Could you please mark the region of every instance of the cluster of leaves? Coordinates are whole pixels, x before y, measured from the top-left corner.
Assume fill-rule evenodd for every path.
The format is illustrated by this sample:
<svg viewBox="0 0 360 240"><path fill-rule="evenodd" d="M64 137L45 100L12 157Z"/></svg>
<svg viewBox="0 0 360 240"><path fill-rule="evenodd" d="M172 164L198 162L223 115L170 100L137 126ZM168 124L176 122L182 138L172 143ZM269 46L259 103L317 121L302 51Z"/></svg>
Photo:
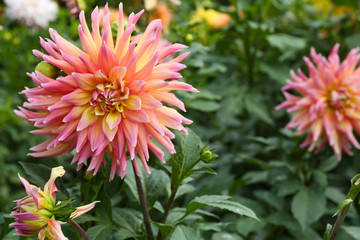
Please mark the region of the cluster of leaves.
<svg viewBox="0 0 360 240"><path fill-rule="evenodd" d="M352 157L345 156L341 162L337 161L329 146L316 155L298 147L304 139L283 128L290 119L286 111L276 111L274 107L284 100L280 90L289 76L289 69L305 68L301 57L309 55L311 46L326 56L337 41L341 44L340 55L344 58L350 49L360 45L358 1L332 1L336 4L346 5L354 10L347 14L333 16L331 12L320 12L314 8L313 0L256 0L202 1L188 0L182 2L180 7L173 6L174 19L166 36L170 41L188 45L191 53L185 63L189 67L182 72L185 80L201 91L197 94L177 93L184 101L188 111L185 115L194 121L187 137L179 133L175 138L177 153L172 156L168 155L166 164L159 162L154 156L150 159L151 175L141 174L154 231L162 239L229 239L233 240L268 239L286 240L291 239L321 239L327 223L334 223L336 208L345 198L350 186L350 179L360 171L359 151L355 151ZM42 187L49 177L51 167L63 165L68 173L57 183L61 191L59 200L74 197L78 204L101 200L93 212L76 219L93 239L147 239L133 172L130 167L124 181L117 177L112 182L108 182L109 168L105 167L95 176L86 175L84 171L76 172L74 166L70 165L71 155L52 159L33 159L25 156L29 148L41 142L40 137L28 134L30 127L13 114L13 109L22 104L24 98L17 93L32 82L24 73L33 71L38 61L32 54L31 49L39 49L38 36L48 37L48 30L31 30L11 21L3 14L0 23L3 29L0 33L0 154L0 238L19 239L10 235L15 231L7 226L12 220L8 214L14 205L10 202L25 195L16 174L23 168L30 182ZM213 29L204 22L192 23L191 18L198 5L228 14L231 18L230 24L218 29ZM358 239L360 232L360 207L354 203L337 239ZM78 42L76 31L78 23L63 5L57 20L51 26L73 41ZM213 162L207 164L201 161L202 139L220 156ZM124 1L125 12L138 11L142 7L129 1ZM75 239L81 238L71 227L63 227L65 235ZM87 15L95 5L103 5L105 1L89 0ZM110 6L116 7L118 1L109 1Z"/></svg>

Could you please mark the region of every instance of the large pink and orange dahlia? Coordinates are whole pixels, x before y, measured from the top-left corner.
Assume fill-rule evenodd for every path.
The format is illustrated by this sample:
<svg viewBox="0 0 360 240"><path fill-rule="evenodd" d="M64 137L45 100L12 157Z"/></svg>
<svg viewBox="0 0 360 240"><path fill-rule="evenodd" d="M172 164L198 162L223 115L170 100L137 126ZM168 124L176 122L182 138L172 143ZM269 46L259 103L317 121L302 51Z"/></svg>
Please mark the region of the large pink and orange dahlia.
<svg viewBox="0 0 360 240"><path fill-rule="evenodd" d="M283 89L286 100L281 104L277 106L277 109L286 109L290 112L294 112L292 119L285 128L292 129L298 129L297 134L301 135L307 132L308 134L301 146L304 147L309 146L310 151L316 148L318 152L328 141L340 161L343 149L348 154L352 156L351 145L359 149L360 146L353 133L353 131L360 133L360 70L358 63L360 58L359 54L359 49L353 49L347 56L345 60L341 63L338 54L339 44L335 45L327 59L321 55L316 53L314 49L311 49L311 57L316 66L314 66L310 59L306 57L304 59L309 71L309 78L299 69L297 75L291 70L292 81L288 80L287 84ZM296 96L289 93L288 89L298 93L301 96Z"/></svg>
<svg viewBox="0 0 360 240"><path fill-rule="evenodd" d="M175 136L168 128L180 130L185 133L187 132L181 123L190 124L191 120L184 117L168 105L172 105L185 111L184 104L170 91L174 90L198 91L190 85L176 80L182 77L178 72L186 67L180 62L190 54L185 52L174 59L172 55L187 47L180 44L159 48L162 27L160 19L152 21L141 36L133 40L132 36L135 26L143 11L136 14L132 13L128 18L128 25L124 26L122 5L120 3L117 35L113 37L110 21L111 17L107 5L104 9L104 14L101 31L99 28L102 14L96 7L91 16L92 32L87 26L83 12L80 13L79 35L82 45L82 50L63 38L54 30L50 29L51 40L39 40L47 55L35 49L34 54L63 71L67 75L53 79L37 71L29 75L39 87L23 90L29 101L16 111L17 115L40 129L31 131L36 134L51 136L48 140L32 148L31 156L40 157L57 156L76 149L76 153L72 161L77 163L79 170L87 159L91 158L86 171L96 174L101 164L105 162L104 157L107 152L112 159L110 179L114 177L115 172L123 178L127 172L127 156L129 155L137 172L140 173L136 160L136 155L139 157L146 171L150 172L147 163L149 156L149 149L164 162L164 153L151 139L155 139L170 153L176 152L170 139Z"/></svg>

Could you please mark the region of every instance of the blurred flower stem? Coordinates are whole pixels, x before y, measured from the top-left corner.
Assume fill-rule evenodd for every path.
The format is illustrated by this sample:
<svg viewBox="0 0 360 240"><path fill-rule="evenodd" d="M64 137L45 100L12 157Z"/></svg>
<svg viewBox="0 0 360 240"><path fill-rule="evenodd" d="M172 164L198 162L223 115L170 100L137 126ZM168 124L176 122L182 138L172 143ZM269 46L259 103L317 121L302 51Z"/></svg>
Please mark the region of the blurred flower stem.
<svg viewBox="0 0 360 240"><path fill-rule="evenodd" d="M145 227L146 227L147 235L148 240L154 240L154 237L151 225L150 217L149 214L146 199L146 197L144 193L141 181L140 176L138 176L136 171L134 166L133 166L136 183L137 188L139 196L140 203L141 205L141 209L143 214Z"/></svg>
<svg viewBox="0 0 360 240"><path fill-rule="evenodd" d="M85 240L90 240L89 236L87 234L81 226L71 219L71 220L68 221L69 224L77 231L78 231L83 238Z"/></svg>
<svg viewBox="0 0 360 240"><path fill-rule="evenodd" d="M335 240L336 237L345 218L347 213L350 208L352 203L359 193L360 191L360 174L357 174L351 181L351 187L349 192L345 200L338 206L337 211L334 216L338 214L338 216L333 228L331 230L328 240Z"/></svg>

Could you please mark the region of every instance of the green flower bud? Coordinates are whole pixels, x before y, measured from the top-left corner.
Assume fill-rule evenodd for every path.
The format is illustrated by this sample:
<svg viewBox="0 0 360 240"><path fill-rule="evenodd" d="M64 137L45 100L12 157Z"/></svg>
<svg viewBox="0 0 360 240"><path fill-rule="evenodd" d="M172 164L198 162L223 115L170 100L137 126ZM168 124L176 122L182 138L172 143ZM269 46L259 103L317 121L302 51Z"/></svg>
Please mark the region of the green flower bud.
<svg viewBox="0 0 360 240"><path fill-rule="evenodd" d="M201 150L200 155L200 160L206 163L210 163L214 161L218 156L216 153L215 155L212 151L215 149L208 149L205 145L204 148Z"/></svg>
<svg viewBox="0 0 360 240"><path fill-rule="evenodd" d="M50 78L56 79L59 75L60 71L61 70L56 67L50 64L45 61L41 61L36 67L35 70L39 71L40 72L46 76Z"/></svg>

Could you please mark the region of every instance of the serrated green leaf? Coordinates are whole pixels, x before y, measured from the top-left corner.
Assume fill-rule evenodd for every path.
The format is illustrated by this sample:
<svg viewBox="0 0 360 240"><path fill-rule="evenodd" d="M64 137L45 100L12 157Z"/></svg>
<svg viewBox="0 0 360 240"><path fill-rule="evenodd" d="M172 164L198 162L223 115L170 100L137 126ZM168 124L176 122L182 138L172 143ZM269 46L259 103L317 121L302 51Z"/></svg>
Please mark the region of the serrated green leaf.
<svg viewBox="0 0 360 240"><path fill-rule="evenodd" d="M231 198L229 196L217 195L205 195L203 196L197 197L189 203L186 209L187 214L195 212L196 210L206 206L209 206L218 208L226 210L233 212L237 214L246 216L259 220L254 212L250 209L236 202L234 202L227 199Z"/></svg>
<svg viewBox="0 0 360 240"><path fill-rule="evenodd" d="M303 187L295 196L292 201L291 210L294 216L300 224L303 230L312 223L318 220L323 214L325 212L326 200L324 193L320 189L313 187L307 188Z"/></svg>
<svg viewBox="0 0 360 240"><path fill-rule="evenodd" d="M88 234L90 239L93 240L105 240L109 236L112 231L112 227L110 225L106 225L103 224L99 225L92 227L87 230L87 234Z"/></svg>
<svg viewBox="0 0 360 240"><path fill-rule="evenodd" d="M145 179L144 178L145 186L145 190L147 199L148 207L151 208L155 203L158 198L164 194L166 185L170 180L168 175L162 171L160 170L155 169L151 169L151 174L148 174L144 175Z"/></svg>
<svg viewBox="0 0 360 240"><path fill-rule="evenodd" d="M173 232L170 237L170 240L199 240L200 238L200 231L197 229L196 229L181 225L178 225Z"/></svg>
<svg viewBox="0 0 360 240"><path fill-rule="evenodd" d="M120 229L124 229L126 230L126 234L128 234L126 237L136 236L138 231L139 230L143 220L141 212L134 209L124 208L114 208L113 211L113 216L114 222ZM124 232L123 232L122 236L125 238L125 236L123 236Z"/></svg>
<svg viewBox="0 0 360 240"><path fill-rule="evenodd" d="M176 137L177 141L180 141L180 149L177 149L176 153L172 155L171 164L172 166L171 185L173 188L177 188L181 185L182 181L190 175L192 170L199 161L200 154L201 148L200 146L201 142L200 138L190 129L188 129L188 135L181 134Z"/></svg>

